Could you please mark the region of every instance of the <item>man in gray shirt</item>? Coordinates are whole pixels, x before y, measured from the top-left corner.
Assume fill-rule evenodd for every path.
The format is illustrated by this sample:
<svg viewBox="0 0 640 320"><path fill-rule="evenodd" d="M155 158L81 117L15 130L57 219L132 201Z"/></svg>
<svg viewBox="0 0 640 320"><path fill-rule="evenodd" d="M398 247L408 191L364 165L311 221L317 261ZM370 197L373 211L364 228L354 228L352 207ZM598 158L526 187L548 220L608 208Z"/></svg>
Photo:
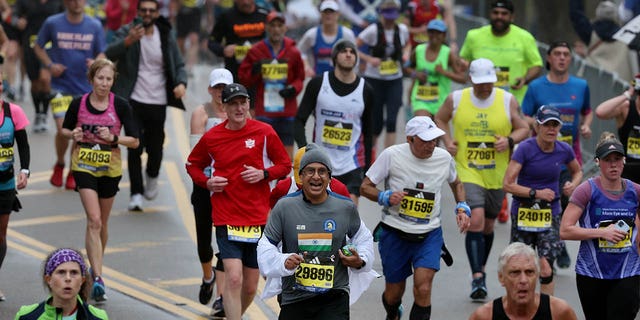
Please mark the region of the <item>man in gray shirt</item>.
<svg viewBox="0 0 640 320"><path fill-rule="evenodd" d="M326 190L331 178L331 161L322 149L313 149L305 153L301 160L300 166L301 190L280 199L272 211L258 246L258 263L262 274L282 277L282 294L280 319L294 319L304 317L310 319L349 319L349 283L348 266L355 272L368 272L374 259L372 236L367 227L362 227L357 207L350 199ZM282 244L282 252L278 248L278 244ZM348 246L347 236L352 243Z"/></svg>

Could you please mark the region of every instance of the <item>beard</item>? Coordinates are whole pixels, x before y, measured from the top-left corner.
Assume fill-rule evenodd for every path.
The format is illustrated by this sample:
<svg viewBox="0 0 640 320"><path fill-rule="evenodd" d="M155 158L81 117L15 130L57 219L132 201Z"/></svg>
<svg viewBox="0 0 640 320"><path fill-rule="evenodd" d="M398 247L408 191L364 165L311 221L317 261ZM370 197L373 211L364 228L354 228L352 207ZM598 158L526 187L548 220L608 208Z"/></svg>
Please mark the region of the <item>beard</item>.
<svg viewBox="0 0 640 320"><path fill-rule="evenodd" d="M491 23L492 30L496 33L501 34L505 32L505 31L509 29L511 23L509 21L499 20L492 20Z"/></svg>

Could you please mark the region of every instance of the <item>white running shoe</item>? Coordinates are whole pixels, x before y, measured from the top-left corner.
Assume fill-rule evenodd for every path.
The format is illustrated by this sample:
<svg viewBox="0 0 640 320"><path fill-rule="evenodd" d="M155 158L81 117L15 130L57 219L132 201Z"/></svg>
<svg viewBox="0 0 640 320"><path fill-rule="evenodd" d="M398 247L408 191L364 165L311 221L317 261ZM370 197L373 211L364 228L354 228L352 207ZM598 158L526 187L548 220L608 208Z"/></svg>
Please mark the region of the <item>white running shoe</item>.
<svg viewBox="0 0 640 320"><path fill-rule="evenodd" d="M158 194L159 190L158 189L158 177L151 177L146 174L145 173L146 178L146 182L144 196L147 200L152 200L156 198Z"/></svg>
<svg viewBox="0 0 640 320"><path fill-rule="evenodd" d="M143 204L143 198L141 194L135 194L131 196L128 208L129 211L137 211L142 212L143 210L142 206Z"/></svg>

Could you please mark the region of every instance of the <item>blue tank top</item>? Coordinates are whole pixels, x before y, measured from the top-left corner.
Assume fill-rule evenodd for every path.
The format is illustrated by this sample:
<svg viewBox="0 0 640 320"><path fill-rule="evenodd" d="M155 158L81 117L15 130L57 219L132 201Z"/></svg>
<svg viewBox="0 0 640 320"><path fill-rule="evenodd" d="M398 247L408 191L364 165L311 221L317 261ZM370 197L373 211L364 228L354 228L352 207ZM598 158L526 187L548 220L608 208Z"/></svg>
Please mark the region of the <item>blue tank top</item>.
<svg viewBox="0 0 640 320"><path fill-rule="evenodd" d="M11 116L10 106L7 102L3 102L2 106L4 114L2 124L0 127L0 190L10 190L15 188L14 165L14 151L13 147L14 143L15 126Z"/></svg>
<svg viewBox="0 0 640 320"><path fill-rule="evenodd" d="M640 263L634 240L637 233L634 221L638 206L638 196L631 181L624 179L626 186L621 199L611 199L599 189L592 177L589 181L591 189L591 197L589 203L585 209L587 213L580 216L579 225L584 228L592 228L605 227L612 223L616 223L621 219L631 227L629 234L626 239L616 244L611 244L601 239L594 239L581 241L575 268L577 274L599 279L620 279L640 275Z"/></svg>
<svg viewBox="0 0 640 320"><path fill-rule="evenodd" d="M326 71L332 71L333 69L331 56L333 45L343 37L343 27L341 26L338 27L338 32L333 42L327 43L322 36L322 29L319 25L316 30L316 40L313 49L315 60L315 64L314 68L317 75L324 73Z"/></svg>

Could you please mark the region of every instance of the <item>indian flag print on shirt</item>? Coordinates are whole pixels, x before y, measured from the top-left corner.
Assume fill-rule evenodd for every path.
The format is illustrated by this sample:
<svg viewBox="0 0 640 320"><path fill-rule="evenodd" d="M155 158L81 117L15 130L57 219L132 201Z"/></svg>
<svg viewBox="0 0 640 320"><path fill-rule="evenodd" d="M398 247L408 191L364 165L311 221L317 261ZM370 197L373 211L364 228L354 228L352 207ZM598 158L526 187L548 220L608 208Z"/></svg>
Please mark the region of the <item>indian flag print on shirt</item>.
<svg viewBox="0 0 640 320"><path fill-rule="evenodd" d="M332 245L332 233L298 233L298 245L300 251L331 251Z"/></svg>

